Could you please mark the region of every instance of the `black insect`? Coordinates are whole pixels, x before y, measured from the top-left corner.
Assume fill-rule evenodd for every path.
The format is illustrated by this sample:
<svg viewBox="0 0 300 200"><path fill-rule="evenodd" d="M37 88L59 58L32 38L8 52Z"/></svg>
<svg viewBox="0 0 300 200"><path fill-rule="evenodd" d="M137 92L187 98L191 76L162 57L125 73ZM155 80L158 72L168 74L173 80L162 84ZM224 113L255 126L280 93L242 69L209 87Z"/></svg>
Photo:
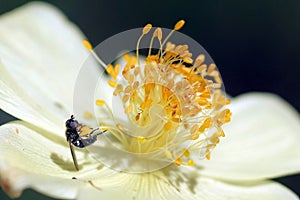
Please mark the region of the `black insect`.
<svg viewBox="0 0 300 200"><path fill-rule="evenodd" d="M80 170L78 165L76 155L73 146L80 148L83 148L92 144L97 140L97 136L105 132L106 131L103 131L99 128L92 129L87 127L88 126L83 125L76 120L75 119L73 115L71 115L70 119L67 120L65 124L66 126L66 132L65 130L66 140L68 141L74 164L76 170Z"/></svg>

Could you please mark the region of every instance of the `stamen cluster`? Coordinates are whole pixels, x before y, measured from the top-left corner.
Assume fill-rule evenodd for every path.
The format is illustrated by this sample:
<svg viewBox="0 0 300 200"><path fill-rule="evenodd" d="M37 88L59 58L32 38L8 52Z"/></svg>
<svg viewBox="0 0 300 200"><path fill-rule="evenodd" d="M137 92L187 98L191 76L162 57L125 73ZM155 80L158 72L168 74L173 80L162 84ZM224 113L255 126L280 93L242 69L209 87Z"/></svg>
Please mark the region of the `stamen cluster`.
<svg viewBox="0 0 300 200"><path fill-rule="evenodd" d="M110 126L106 126L123 146L126 151L143 154L144 153L161 152L153 155L158 156L153 160L168 160L178 166L183 165L193 166L194 162L191 158L190 153L197 151L200 155L210 159L210 152L219 142L219 138L225 136L222 126L230 121L231 111L224 106L230 103L226 98L224 93L222 80L215 64L205 64L205 54L198 55L194 61L187 44L177 45L167 41L174 31L179 30L184 25L184 21L180 20L163 42L162 39L162 28L156 28L151 39L148 54L142 62L139 52L139 44L143 36L150 32L152 25L147 24L142 31L142 35L137 42L137 48L135 54L126 54L122 56L127 63L123 66L117 64L114 66L110 64L105 68L111 78L108 82L109 86L114 88L113 96L120 98L123 105L123 111L126 115L128 119L128 124L116 122L114 129ZM160 45L160 49L153 53L152 45L155 38L157 39ZM106 105L103 100L99 99L95 102L99 106Z"/></svg>

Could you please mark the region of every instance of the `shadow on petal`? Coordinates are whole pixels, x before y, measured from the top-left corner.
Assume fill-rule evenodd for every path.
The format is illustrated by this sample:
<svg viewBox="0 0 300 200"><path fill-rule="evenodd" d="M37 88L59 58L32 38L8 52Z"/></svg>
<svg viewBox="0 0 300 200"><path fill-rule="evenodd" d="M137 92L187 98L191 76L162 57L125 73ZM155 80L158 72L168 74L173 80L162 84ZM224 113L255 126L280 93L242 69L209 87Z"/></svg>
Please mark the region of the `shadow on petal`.
<svg viewBox="0 0 300 200"><path fill-rule="evenodd" d="M73 162L69 160L64 160L62 157L55 153L51 153L50 157L53 163L54 163L58 166L63 170L70 171L77 171L74 166ZM80 166L79 164L79 169L81 170L83 168L82 163Z"/></svg>
<svg viewBox="0 0 300 200"><path fill-rule="evenodd" d="M180 191L181 185L186 185L190 192L194 194L196 194L196 187L198 184L197 178L201 175L194 170L184 170L187 169L182 167L180 168L172 166L170 166L165 168L163 170L164 175L166 176L169 181L169 185L170 183L179 193Z"/></svg>

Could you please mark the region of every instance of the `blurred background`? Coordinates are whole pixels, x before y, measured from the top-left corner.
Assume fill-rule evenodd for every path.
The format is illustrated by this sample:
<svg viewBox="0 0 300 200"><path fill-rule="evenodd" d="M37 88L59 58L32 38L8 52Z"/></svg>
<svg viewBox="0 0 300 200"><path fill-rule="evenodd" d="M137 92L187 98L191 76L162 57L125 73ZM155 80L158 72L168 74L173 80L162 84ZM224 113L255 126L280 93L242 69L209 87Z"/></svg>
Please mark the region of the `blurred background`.
<svg viewBox="0 0 300 200"><path fill-rule="evenodd" d="M93 44L97 44L109 37L122 31L142 26L149 22L156 26L172 28L179 19L185 19L187 23L181 32L195 39L207 50L219 68L226 86L226 92L233 96L252 91L272 92L281 96L300 111L300 83L299 79L300 71L300 0L267 0L263 1L257 0L248 1L230 0L224 1L220 0L208 1L179 1L173 0L155 1L117 1L109 0L87 1L79 0L73 1L57 0L47 1L56 6L64 12L75 24L79 26ZM300 174L275 180L282 183L300 195ZM0 5L0 15L30 1L20 0L11 0L7 1L1 0ZM19 200L32 199L48 199L28 189ZM0 111L0 124L10 121L12 117ZM0 200L6 200L10 199L0 190Z"/></svg>

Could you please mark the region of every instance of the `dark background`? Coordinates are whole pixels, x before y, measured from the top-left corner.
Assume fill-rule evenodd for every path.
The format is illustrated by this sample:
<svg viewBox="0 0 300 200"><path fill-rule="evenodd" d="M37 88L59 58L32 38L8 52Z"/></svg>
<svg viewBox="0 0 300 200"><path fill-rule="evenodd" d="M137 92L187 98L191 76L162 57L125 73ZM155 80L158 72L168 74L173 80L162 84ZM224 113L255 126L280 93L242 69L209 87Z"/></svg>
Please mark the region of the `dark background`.
<svg viewBox="0 0 300 200"><path fill-rule="evenodd" d="M300 71L300 0L267 0L263 1L255 0L249 1L231 0L189 1L191 0L171 1L118 1L107 0L93 1L68 1L64 0L52 1L48 0L62 10L73 22L79 26L93 44L97 44L117 33L133 28L140 27L150 22L155 26L159 26L172 28L175 22L180 19L184 19L188 22L181 31L198 41L209 53L219 68L226 86L226 92L233 96L251 91L260 91L276 93L292 104L300 112L300 83L299 79ZM300 175L276 179L300 195ZM0 10L1 14L28 2L23 0L0 1ZM12 118L0 112L0 124L4 123L12 119ZM39 195L31 191L25 191L26 196L34 195L29 199L42 199ZM9 199L0 192L0 199Z"/></svg>

